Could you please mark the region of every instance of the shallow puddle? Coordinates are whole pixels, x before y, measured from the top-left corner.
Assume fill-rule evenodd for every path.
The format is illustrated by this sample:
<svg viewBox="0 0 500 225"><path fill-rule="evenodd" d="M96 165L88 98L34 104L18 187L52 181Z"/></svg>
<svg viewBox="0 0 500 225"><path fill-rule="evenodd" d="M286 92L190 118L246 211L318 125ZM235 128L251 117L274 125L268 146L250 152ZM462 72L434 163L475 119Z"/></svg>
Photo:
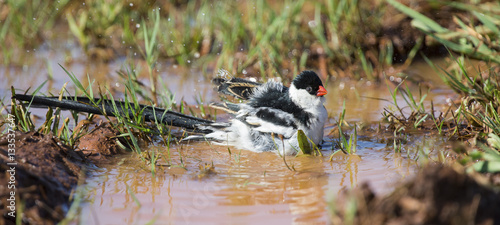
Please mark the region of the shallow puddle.
<svg viewBox="0 0 500 225"><path fill-rule="evenodd" d="M330 151L323 151L324 157L303 156L286 158L288 166L293 169L289 170L280 156L273 153L256 153L232 149L230 155L226 147L218 146L209 146L205 143L196 143L183 146L183 150L172 148L172 158L177 159L181 153L186 169L178 167L160 169L155 176L146 168L137 168L137 157L123 159L123 164L114 164L101 169L88 180L87 193L89 203L84 203L81 219L83 224L143 224L154 221L158 224L178 223L201 224L216 224L227 223L231 224L262 223L327 223L327 196L335 196L343 189L350 188L366 181L379 193L388 193L394 184L413 174L415 170L415 159L395 152L384 144L360 140L357 155L336 154L329 163ZM206 174L200 171L200 167L204 167L213 163L213 172ZM164 151L164 147L154 147Z"/></svg>

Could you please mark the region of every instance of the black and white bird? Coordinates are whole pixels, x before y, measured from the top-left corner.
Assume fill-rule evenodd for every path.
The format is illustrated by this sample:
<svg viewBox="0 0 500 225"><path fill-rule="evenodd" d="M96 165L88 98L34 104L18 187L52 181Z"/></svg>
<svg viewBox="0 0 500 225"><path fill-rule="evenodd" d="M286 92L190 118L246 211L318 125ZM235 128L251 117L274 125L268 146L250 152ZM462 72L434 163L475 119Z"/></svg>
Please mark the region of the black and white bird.
<svg viewBox="0 0 500 225"><path fill-rule="evenodd" d="M168 110L143 105L139 105L146 121L161 122L166 124L185 128L198 133L187 137L183 140L208 140L218 144L229 145L256 152L276 151L283 155L293 155L299 151L298 134L299 129L316 145L320 144L323 138L324 125L328 116L324 104L326 91L321 80L314 71L303 71L294 79L289 87L284 86L281 82L271 81L262 84L244 79L234 78L217 77L213 81L220 93L233 96L246 101L238 104L227 102L210 104L215 108L221 109L234 115L234 118L227 122L219 123L182 114ZM111 115L133 113L130 109L136 107L132 105L125 107L125 102L95 99L91 100L87 98L70 96L61 98L55 97L47 97L15 94L13 98L23 101L27 101L34 106L55 107L89 113Z"/></svg>
<svg viewBox="0 0 500 225"><path fill-rule="evenodd" d="M317 74L312 71L302 71L292 82L289 88L279 82L271 81L261 84L237 78L228 79L220 78L213 79L219 91L247 101L243 103L238 104L230 103L216 103L211 106L227 111L235 116L228 123L216 123L205 125L199 125L198 128L209 131L207 134L187 137L186 140L203 138L217 143L230 145L257 152L272 151L277 151L281 154L292 155L299 151L299 145L297 137L298 130L302 130L307 137L317 146L322 140L324 125L327 119L327 112L323 104L325 100L324 96L327 92Z"/></svg>

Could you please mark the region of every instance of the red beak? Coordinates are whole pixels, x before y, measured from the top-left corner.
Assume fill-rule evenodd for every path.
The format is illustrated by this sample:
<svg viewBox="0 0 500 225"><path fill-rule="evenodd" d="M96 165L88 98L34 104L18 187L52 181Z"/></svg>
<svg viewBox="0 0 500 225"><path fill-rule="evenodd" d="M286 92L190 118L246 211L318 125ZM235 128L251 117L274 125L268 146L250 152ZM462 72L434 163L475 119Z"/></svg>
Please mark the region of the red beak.
<svg viewBox="0 0 500 225"><path fill-rule="evenodd" d="M327 94L327 93L326 89L322 86L319 86L319 90L317 92L317 96L319 97Z"/></svg>

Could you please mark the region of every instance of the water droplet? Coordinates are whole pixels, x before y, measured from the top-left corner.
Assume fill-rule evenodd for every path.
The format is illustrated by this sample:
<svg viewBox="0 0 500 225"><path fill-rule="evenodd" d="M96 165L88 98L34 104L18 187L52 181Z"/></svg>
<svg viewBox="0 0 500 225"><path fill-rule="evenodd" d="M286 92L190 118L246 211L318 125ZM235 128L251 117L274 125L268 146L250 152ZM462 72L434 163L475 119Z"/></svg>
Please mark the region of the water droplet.
<svg viewBox="0 0 500 225"><path fill-rule="evenodd" d="M82 5L85 5L85 2L83 2Z"/></svg>
<svg viewBox="0 0 500 225"><path fill-rule="evenodd" d="M317 26L317 25L316 21L312 20L308 22L309 27L313 28Z"/></svg>
<svg viewBox="0 0 500 225"><path fill-rule="evenodd" d="M199 58L200 57L200 53L199 52L195 52L194 55L195 58Z"/></svg>
<svg viewBox="0 0 500 225"><path fill-rule="evenodd" d="M129 7L133 7L133 3L128 4L131 6Z"/></svg>
<svg viewBox="0 0 500 225"><path fill-rule="evenodd" d="M136 28L140 28L140 24L136 24Z"/></svg>
<svg viewBox="0 0 500 225"><path fill-rule="evenodd" d="M36 18L33 18L33 20L36 20Z"/></svg>
<svg viewBox="0 0 500 225"><path fill-rule="evenodd" d="M56 12L57 11L60 9L56 8Z"/></svg>
<svg viewBox="0 0 500 225"><path fill-rule="evenodd" d="M191 60L187 60L188 65L190 62L191 64Z"/></svg>
<svg viewBox="0 0 500 225"><path fill-rule="evenodd" d="M171 19L172 18L168 18L167 22L168 20L170 23Z"/></svg>
<svg viewBox="0 0 500 225"><path fill-rule="evenodd" d="M242 74L246 75L248 73L245 68L244 70L243 68L242 73Z"/></svg>
<svg viewBox="0 0 500 225"><path fill-rule="evenodd" d="M138 53L134 52L134 56L138 55L136 54ZM135 70L134 69L134 71L135 71Z"/></svg>

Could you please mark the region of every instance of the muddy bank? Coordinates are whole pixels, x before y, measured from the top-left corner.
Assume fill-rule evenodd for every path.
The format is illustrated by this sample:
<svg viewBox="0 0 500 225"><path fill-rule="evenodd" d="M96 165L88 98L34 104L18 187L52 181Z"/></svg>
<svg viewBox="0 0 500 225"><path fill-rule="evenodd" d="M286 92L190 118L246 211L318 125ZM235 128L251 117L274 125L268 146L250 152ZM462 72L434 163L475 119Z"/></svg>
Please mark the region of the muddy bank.
<svg viewBox="0 0 500 225"><path fill-rule="evenodd" d="M347 194L340 197L335 204L336 212L332 217L332 223L337 224L343 224L352 212L348 212L347 205L353 198L357 205L353 222L355 224L471 224L500 224L500 196L499 192L482 185L468 175L446 166L440 165L428 165L421 170L414 179L398 187L390 194L384 197L376 196L367 183Z"/></svg>
<svg viewBox="0 0 500 225"><path fill-rule="evenodd" d="M0 186L0 194L2 197L2 205L1 209L3 218L6 224L11 224L15 223L16 219L11 212L23 213L22 220L24 224L49 224L63 219L68 208L69 197L73 188L82 177L81 171L85 160L84 156L64 145L56 138L36 132L24 133L17 131L15 134L15 154L13 160L9 158L8 153L7 136L1 138L0 155L0 183L7 183L12 180L16 181L9 183L14 186ZM16 199L14 208L8 208L13 204L6 199L12 198ZM15 163L15 165L6 165L11 162ZM15 194L11 195L13 190Z"/></svg>
<svg viewBox="0 0 500 225"><path fill-rule="evenodd" d="M108 126L99 125L93 131L81 138L80 143L75 150L64 144L57 138L51 135L46 135L36 132L23 133L18 131L14 133L15 139L15 147L8 145L11 138L6 135L0 137L0 183L9 185L0 186L1 205L0 210L2 217L0 224L16 224L16 218L22 213L21 220L23 224L53 224L64 219L70 205L70 197L78 182L85 179L85 172L88 168L114 154L121 152L111 136L118 134ZM9 154L9 148L15 148L15 154Z"/></svg>

